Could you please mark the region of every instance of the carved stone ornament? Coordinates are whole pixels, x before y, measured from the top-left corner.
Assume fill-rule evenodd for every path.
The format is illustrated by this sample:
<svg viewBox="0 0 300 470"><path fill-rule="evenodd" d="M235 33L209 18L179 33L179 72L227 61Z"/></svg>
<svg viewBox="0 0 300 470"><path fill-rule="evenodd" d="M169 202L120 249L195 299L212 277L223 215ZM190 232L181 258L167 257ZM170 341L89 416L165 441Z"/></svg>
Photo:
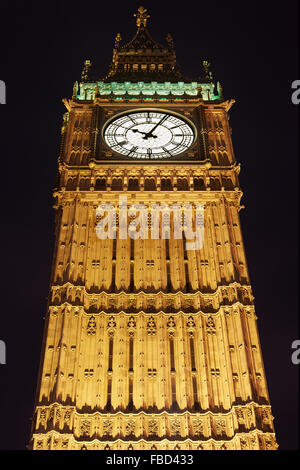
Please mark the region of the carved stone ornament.
<svg viewBox="0 0 300 470"><path fill-rule="evenodd" d="M109 317L109 320L107 326L108 329L113 328L117 327L116 326L116 323L113 316Z"/></svg>
<svg viewBox="0 0 300 470"><path fill-rule="evenodd" d="M158 433L158 421L153 419L150 419L148 423L148 434L151 435L157 435Z"/></svg>
<svg viewBox="0 0 300 470"><path fill-rule="evenodd" d="M171 421L171 434L174 435L180 435L181 428L181 424L179 419L176 419Z"/></svg>
<svg viewBox="0 0 300 470"><path fill-rule="evenodd" d="M86 330L87 335L91 336L96 334L96 332L97 324L94 316L91 316L89 320L87 325Z"/></svg>
<svg viewBox="0 0 300 470"><path fill-rule="evenodd" d="M155 335L157 330L156 325L156 324L153 317L151 316L148 321L147 326L147 334L150 335Z"/></svg>
<svg viewBox="0 0 300 470"><path fill-rule="evenodd" d="M244 417L243 410L241 408L237 408L236 411L236 413L238 421L239 424L243 424L244 422Z"/></svg>
<svg viewBox="0 0 300 470"><path fill-rule="evenodd" d="M70 425L71 417L71 412L72 411L68 410L65 412L64 421L66 425Z"/></svg>
<svg viewBox="0 0 300 470"><path fill-rule="evenodd" d="M40 415L39 420L41 425L42 424L44 427L46 423L46 411L47 410L43 409L40 411Z"/></svg>
<svg viewBox="0 0 300 470"><path fill-rule="evenodd" d="M193 431L195 436L198 436L203 434L203 422L202 420L197 418L193 422Z"/></svg>
<svg viewBox="0 0 300 470"><path fill-rule="evenodd" d="M90 421L88 420L82 420L81 422L80 431L82 435L90 435L91 425Z"/></svg>
<svg viewBox="0 0 300 470"><path fill-rule="evenodd" d="M216 332L216 328L214 320L212 316L209 316L208 320L207 318L206 326L207 334L213 334L213 336Z"/></svg>
<svg viewBox="0 0 300 470"><path fill-rule="evenodd" d="M225 420L220 420L216 422L216 430L218 435L221 435L226 433L226 424Z"/></svg>
<svg viewBox="0 0 300 470"><path fill-rule="evenodd" d="M195 324L194 320L192 316L189 316L187 322L187 327L188 329L195 328Z"/></svg>
<svg viewBox="0 0 300 470"><path fill-rule="evenodd" d="M131 435L135 433L136 425L135 420L132 419L127 421L125 431L126 436L127 436Z"/></svg>
<svg viewBox="0 0 300 470"><path fill-rule="evenodd" d="M127 324L127 327L131 329L131 328L135 328L136 326L135 318L132 316L131 315Z"/></svg>
<svg viewBox="0 0 300 470"><path fill-rule="evenodd" d="M167 323L167 327L170 328L175 328L176 326L176 324L173 316L170 316L168 321Z"/></svg>
<svg viewBox="0 0 300 470"><path fill-rule="evenodd" d="M113 424L112 420L108 420L108 419L103 422L103 435L110 436L112 435Z"/></svg>

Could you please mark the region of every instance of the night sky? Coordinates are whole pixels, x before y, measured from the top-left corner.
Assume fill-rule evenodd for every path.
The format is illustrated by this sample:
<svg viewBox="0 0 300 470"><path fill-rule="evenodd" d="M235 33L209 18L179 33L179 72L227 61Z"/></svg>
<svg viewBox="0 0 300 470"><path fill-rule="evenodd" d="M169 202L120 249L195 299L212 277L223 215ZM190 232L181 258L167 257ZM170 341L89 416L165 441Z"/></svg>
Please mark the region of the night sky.
<svg viewBox="0 0 300 470"><path fill-rule="evenodd" d="M151 16L147 26L153 38L162 43L169 31L173 36L180 69L185 75L197 80L203 59L209 59L215 79L220 80L226 98L234 98L236 102L230 112L233 143L237 160L241 163L240 181L244 192L242 203L247 207L241 213L244 240L258 317L258 323L277 437L281 449L298 449L298 379L299 367L291 362L291 343L300 337L298 330L298 147L299 107L291 102L291 83L300 78L298 60L298 1L205 2L192 0L186 2L152 1L144 4ZM140 3L130 1L124 2L62 2L53 1L48 3L11 2L11 7L1 5L0 79L5 81L7 89L7 105L0 105L0 142L2 205L1 209L2 255L2 285L0 324L0 339L5 341L7 349L7 365L0 365L0 449L23 449L28 444L39 362L54 240L54 214L52 196L55 180L62 116L65 111L62 98L71 98L74 81L80 79L83 60L91 59L100 79L105 76L110 64L115 35L119 32L126 43L136 32L134 15Z"/></svg>

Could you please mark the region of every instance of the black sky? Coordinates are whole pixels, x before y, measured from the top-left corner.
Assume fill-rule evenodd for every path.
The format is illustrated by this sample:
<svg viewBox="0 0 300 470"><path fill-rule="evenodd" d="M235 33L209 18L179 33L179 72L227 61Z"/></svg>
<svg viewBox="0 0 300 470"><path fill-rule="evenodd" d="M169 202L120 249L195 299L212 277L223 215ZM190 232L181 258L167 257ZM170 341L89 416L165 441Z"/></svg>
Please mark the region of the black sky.
<svg viewBox="0 0 300 470"><path fill-rule="evenodd" d="M237 99L230 114L236 158L241 164L240 181L244 192L241 218L248 262L256 304L259 328L276 432L281 449L298 449L298 379L299 367L291 363L291 343L300 337L298 330L298 148L299 108L291 102L291 83L300 78L298 56L298 1L205 2L192 0L184 2L166 0L143 3L150 13L149 30L154 39L162 42L169 31L173 36L179 64L184 75L197 79L203 58L210 60L215 78L221 81L225 97ZM0 79L5 81L7 88L7 105L0 105L0 144L2 199L2 286L0 322L0 338L7 344L7 365L0 365L0 449L24 449L28 442L39 361L54 239L54 215L51 192L54 187L63 109L61 98L71 97L74 80L79 80L83 61L90 58L100 78L106 74L110 63L115 34L119 31L124 41L131 39L136 29L133 15L140 3L130 1L122 2L61 2L53 1L48 3L11 2L10 7L1 5L0 58Z"/></svg>

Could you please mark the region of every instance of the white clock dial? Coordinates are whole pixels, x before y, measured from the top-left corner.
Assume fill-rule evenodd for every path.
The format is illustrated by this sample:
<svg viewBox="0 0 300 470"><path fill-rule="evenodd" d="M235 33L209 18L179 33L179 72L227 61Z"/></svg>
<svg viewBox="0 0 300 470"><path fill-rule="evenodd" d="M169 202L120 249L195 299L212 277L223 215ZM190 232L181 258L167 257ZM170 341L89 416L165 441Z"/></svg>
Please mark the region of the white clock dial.
<svg viewBox="0 0 300 470"><path fill-rule="evenodd" d="M194 131L191 125L187 121L176 115L160 111L150 110L142 110L120 115L116 117L108 123L104 129L103 136L108 146L114 151L126 156L134 158L152 159L167 158L181 153L187 150L192 144L194 140Z"/></svg>

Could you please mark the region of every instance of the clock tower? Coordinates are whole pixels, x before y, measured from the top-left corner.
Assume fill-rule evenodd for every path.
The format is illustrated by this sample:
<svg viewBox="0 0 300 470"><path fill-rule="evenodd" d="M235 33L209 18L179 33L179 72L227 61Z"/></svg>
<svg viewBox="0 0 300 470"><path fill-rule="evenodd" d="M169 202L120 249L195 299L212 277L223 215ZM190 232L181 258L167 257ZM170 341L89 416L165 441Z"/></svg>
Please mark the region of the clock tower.
<svg viewBox="0 0 300 470"><path fill-rule="evenodd" d="M153 40L147 29L148 12L141 6L136 14L137 31L131 42L123 43L120 34L116 35L111 66L106 77L101 79L93 72L91 62L86 59L80 82L74 85L72 98L63 100L67 110L63 121L57 183L54 193L56 216L56 240L30 447L34 449L95 450L265 450L277 448L269 399L239 218L241 191L238 178L240 168L235 159L228 120L228 113L234 101L223 98L221 85L213 79L209 63L204 60L201 79L192 82L178 69L172 36L168 34L164 46Z"/></svg>

